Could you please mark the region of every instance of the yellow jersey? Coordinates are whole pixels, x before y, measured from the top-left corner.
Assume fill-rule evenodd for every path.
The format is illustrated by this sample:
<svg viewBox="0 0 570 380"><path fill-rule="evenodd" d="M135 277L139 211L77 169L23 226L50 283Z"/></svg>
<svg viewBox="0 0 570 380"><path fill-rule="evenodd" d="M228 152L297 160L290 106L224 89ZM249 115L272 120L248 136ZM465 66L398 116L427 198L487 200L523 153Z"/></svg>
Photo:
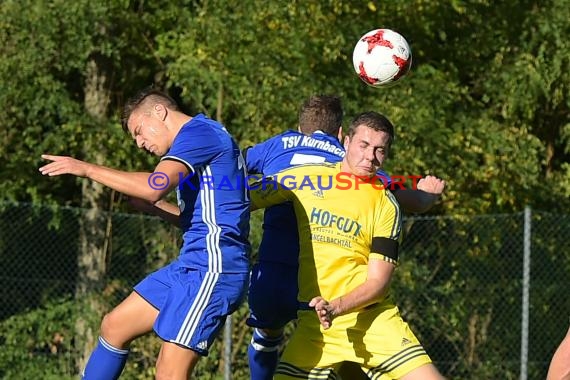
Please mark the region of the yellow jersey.
<svg viewBox="0 0 570 380"><path fill-rule="evenodd" d="M385 260L397 264L399 243L401 236L401 213L397 202L392 194L385 189L379 178L358 178L341 171L341 163L296 166L260 180L250 186L251 201L255 208L263 208L289 201L293 202L298 226L300 247L299 258L299 301L308 303L314 296L321 296L328 301L348 293L366 280L369 260L372 258Z"/></svg>

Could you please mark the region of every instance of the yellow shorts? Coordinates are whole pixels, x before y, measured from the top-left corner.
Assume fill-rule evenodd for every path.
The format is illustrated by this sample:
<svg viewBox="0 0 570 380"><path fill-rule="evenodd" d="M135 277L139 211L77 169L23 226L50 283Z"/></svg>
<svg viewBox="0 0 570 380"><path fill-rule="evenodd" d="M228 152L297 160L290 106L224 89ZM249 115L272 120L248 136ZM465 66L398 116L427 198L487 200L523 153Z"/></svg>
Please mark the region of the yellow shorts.
<svg viewBox="0 0 570 380"><path fill-rule="evenodd" d="M334 318L331 329L323 330L314 311L300 311L298 325L287 345L277 369L274 379L320 379L335 378L334 371L342 361L351 361L359 364L371 379L398 379L415 369L432 361L407 324L402 319L396 305L383 303L370 306L363 310Z"/></svg>

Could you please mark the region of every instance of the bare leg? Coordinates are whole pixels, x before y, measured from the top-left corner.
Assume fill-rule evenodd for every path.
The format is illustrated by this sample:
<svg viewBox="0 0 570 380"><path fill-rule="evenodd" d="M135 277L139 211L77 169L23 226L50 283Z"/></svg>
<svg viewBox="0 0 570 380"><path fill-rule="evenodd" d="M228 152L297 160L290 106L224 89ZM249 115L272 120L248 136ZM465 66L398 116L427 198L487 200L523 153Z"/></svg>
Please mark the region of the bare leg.
<svg viewBox="0 0 570 380"><path fill-rule="evenodd" d="M113 309L112 311L105 315L101 324L101 335L108 343L117 348L127 348L131 341L137 337L150 332L158 314L158 310L141 297L138 293L132 292L129 296Z"/></svg>
<svg viewBox="0 0 570 380"><path fill-rule="evenodd" d="M185 380L189 379L196 364L201 356L198 353L190 349L178 345L174 343L167 342L163 342L158 358L156 366L157 371L155 379L160 380Z"/></svg>
<svg viewBox="0 0 570 380"><path fill-rule="evenodd" d="M101 379L118 379L124 367L128 357L128 346L133 339L150 331L158 313L152 306L136 293L133 292L124 300L103 318L99 341L89 358L82 375L82 379L86 380Z"/></svg>

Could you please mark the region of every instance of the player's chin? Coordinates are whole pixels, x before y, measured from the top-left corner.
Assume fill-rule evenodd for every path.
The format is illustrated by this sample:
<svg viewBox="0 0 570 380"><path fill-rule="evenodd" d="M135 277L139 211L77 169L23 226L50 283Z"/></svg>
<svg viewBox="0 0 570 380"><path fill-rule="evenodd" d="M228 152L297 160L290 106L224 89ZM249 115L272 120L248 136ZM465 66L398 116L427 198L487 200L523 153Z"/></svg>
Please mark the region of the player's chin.
<svg viewBox="0 0 570 380"><path fill-rule="evenodd" d="M359 168L357 171L357 176L362 177L373 177L376 173L377 172L373 169L375 168Z"/></svg>

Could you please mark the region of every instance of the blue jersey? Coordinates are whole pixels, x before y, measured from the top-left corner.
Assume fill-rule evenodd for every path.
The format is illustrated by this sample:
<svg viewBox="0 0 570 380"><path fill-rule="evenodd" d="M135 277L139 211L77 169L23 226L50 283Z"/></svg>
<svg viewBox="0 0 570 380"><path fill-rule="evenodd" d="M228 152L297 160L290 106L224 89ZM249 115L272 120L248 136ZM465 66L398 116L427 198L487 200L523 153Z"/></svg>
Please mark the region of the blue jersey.
<svg viewBox="0 0 570 380"><path fill-rule="evenodd" d="M341 161L345 154L344 148L336 137L318 131L309 136L296 131L289 130L252 147L246 150L246 158L248 173L267 175L276 173L295 165L312 163L335 162ZM259 260L297 266L299 247L297 225L293 208L289 202L267 208L264 213L263 228L263 234L259 249Z"/></svg>
<svg viewBox="0 0 570 380"><path fill-rule="evenodd" d="M211 186L212 181L226 181L226 183L239 183L246 175L244 162L237 144L222 125L217 122L199 114L184 125L176 137L170 149L162 159L179 161L189 168L190 174L185 178L181 178L177 190L178 203L180 210L181 227L183 231L183 243L179 259L182 265L198 270L217 273L248 273L250 248L248 240L249 230L249 201L247 197L247 188L243 186Z"/></svg>

